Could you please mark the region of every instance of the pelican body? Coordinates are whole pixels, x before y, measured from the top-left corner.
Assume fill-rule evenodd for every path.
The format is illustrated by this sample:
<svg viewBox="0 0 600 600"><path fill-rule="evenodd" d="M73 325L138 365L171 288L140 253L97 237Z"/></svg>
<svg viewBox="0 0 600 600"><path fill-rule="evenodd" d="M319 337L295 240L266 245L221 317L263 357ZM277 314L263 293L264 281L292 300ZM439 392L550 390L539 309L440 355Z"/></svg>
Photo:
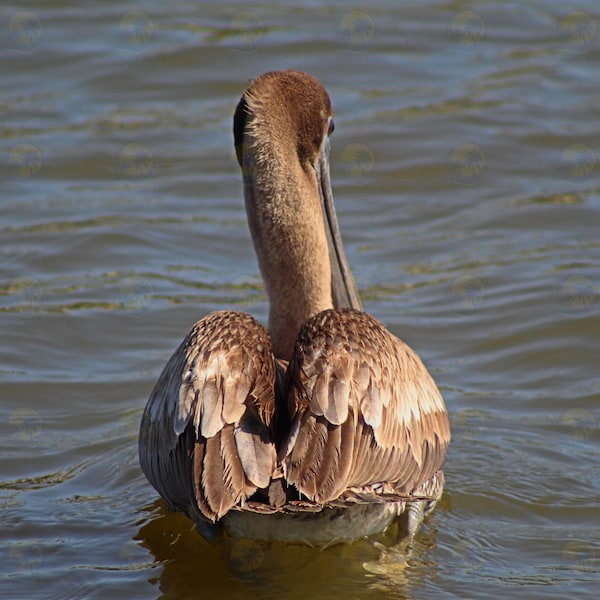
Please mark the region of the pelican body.
<svg viewBox="0 0 600 600"><path fill-rule="evenodd" d="M224 530L234 536L324 545L351 540L384 530L397 516L404 515L408 534L414 534L426 512L440 499L444 481L441 469L451 435L446 408L436 385L417 354L376 319L363 311L343 248L331 192L328 157L333 118L329 95L314 77L298 71L267 72L248 85L234 114L235 149L243 176L245 203L250 230L269 299L269 330L248 314L231 310L213 312L197 322L166 365L147 402L140 427L139 454L143 472L171 509L188 514L204 537L212 540Z"/></svg>

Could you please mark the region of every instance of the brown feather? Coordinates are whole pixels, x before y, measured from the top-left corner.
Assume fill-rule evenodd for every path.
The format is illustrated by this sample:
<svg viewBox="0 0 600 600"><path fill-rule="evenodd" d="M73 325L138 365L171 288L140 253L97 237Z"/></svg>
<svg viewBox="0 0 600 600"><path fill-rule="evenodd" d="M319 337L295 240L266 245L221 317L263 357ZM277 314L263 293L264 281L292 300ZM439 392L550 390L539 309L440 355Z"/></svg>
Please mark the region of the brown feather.
<svg viewBox="0 0 600 600"><path fill-rule="evenodd" d="M216 512L212 509L207 500L202 484L202 480L206 448L206 438L200 438L195 441L193 453L193 472L194 498L196 506L202 515L208 519L214 521L217 517Z"/></svg>
<svg viewBox="0 0 600 600"><path fill-rule="evenodd" d="M214 520L219 518L223 505L227 505L225 482L223 475L224 467L221 455L220 432L219 435L206 439L205 451L200 480L201 493L206 503L210 507L211 515L205 515Z"/></svg>
<svg viewBox="0 0 600 600"><path fill-rule="evenodd" d="M317 466L314 480L315 482L315 489L314 500L321 503L338 495L336 487L336 481L338 481L340 460L341 456L341 427L327 422L321 461Z"/></svg>
<svg viewBox="0 0 600 600"><path fill-rule="evenodd" d="M140 436L140 456L143 468L149 479L172 506L185 507L186 512L196 510L212 521L220 518L235 505L255 491L258 485L267 487L275 466L276 450L270 427L275 405L275 365L268 334L262 325L250 316L242 313L222 311L211 314L198 322L167 364L149 400L144 417L148 435ZM163 428L168 422L166 411L173 412L173 428L170 433ZM172 401L167 395L170 389L177 390Z"/></svg>
<svg viewBox="0 0 600 600"><path fill-rule="evenodd" d="M315 499L318 489L316 478L322 461L324 457L327 438L327 422L325 418L321 416L317 417L310 415L306 415L306 419L303 423L300 429L300 435L305 433L310 434L310 438L303 445L306 449L304 455L296 459L298 472L299 476L297 486L300 491L311 499ZM288 481L295 483L294 479L287 477Z"/></svg>
<svg viewBox="0 0 600 600"><path fill-rule="evenodd" d="M238 455L245 474L249 482L260 488L267 488L276 465L276 455L275 448L270 438L268 429L259 419L258 415L248 409L245 415L236 426L234 432Z"/></svg>
<svg viewBox="0 0 600 600"><path fill-rule="evenodd" d="M289 370L292 400L302 416L302 426L295 443L284 460L288 480L309 498L322 502L334 500L347 485L358 489L384 481L408 493L432 476L441 466L449 438L445 408L433 381L416 355L402 342L390 334L381 323L365 313L349 309L324 311L307 322L300 332ZM346 443L352 438L352 450L342 449L340 423L345 423L355 410L359 418L352 422L354 437L344 436ZM310 428L302 429L310 420L310 413L319 421L325 418L328 424L319 437ZM342 477L340 464L342 453L346 460ZM309 404L303 403L302 397L311 397ZM352 354L352 348L359 348L360 352Z"/></svg>

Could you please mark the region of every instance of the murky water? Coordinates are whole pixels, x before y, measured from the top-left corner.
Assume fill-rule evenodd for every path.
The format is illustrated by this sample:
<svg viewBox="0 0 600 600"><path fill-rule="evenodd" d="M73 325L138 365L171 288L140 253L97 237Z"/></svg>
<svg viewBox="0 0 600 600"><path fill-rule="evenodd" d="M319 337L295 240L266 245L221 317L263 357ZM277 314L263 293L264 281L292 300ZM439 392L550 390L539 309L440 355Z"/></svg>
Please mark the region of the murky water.
<svg viewBox="0 0 600 600"><path fill-rule="evenodd" d="M194 3L88 3L82 8L48 0L3 6L0 15L0 458L0 597L5 598L318 598L343 597L446 598L596 598L600 581L600 104L600 17L595 2L423 2L401 7L398 2ZM168 513L138 469L136 443L139 416L159 371L194 321L218 307L242 308L265 320L267 307L246 224L231 131L232 112L247 79L267 70L292 67L315 73L329 89L337 118L331 158L334 192L348 254L367 309L411 344L429 365L447 400L454 436L446 464L447 490L441 505L409 548L389 546L392 534L324 550L232 540L211 547L197 536L184 517Z"/></svg>

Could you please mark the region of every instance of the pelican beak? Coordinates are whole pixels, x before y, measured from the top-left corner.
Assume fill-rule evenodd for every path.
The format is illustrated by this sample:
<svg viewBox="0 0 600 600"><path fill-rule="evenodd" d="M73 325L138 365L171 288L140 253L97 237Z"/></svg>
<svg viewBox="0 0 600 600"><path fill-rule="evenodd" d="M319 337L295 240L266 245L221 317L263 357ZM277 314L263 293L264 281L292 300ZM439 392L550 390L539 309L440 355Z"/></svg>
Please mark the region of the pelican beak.
<svg viewBox="0 0 600 600"><path fill-rule="evenodd" d="M335 210L330 180L329 163L329 154L330 146L329 137L326 136L317 159L315 167L324 218L325 229L327 236L331 268L331 282L333 303L335 308L342 308L349 307L362 310L362 304L360 300L354 279L345 254Z"/></svg>

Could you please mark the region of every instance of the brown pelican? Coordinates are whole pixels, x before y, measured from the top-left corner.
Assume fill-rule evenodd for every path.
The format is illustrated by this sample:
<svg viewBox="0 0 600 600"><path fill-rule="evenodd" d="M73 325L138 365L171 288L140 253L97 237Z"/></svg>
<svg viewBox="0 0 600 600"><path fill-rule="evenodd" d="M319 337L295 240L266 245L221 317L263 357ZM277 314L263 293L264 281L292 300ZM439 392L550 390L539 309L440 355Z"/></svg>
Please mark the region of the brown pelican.
<svg viewBox="0 0 600 600"><path fill-rule="evenodd" d="M417 354L373 317L363 311L343 249L331 193L328 158L333 122L329 95L316 78L298 71L266 72L248 85L234 113L234 134L237 158L242 170L248 222L270 303L268 332L252 315L230 310L214 312L197 322L168 362L150 396L142 419L139 441L140 464L146 476L170 508L187 514L207 539L223 530L234 536L302 542L317 545L346 541L384 530L397 515L406 515L408 533L415 533L424 515L439 500L443 487L442 465L450 438L447 410L437 387Z"/></svg>

